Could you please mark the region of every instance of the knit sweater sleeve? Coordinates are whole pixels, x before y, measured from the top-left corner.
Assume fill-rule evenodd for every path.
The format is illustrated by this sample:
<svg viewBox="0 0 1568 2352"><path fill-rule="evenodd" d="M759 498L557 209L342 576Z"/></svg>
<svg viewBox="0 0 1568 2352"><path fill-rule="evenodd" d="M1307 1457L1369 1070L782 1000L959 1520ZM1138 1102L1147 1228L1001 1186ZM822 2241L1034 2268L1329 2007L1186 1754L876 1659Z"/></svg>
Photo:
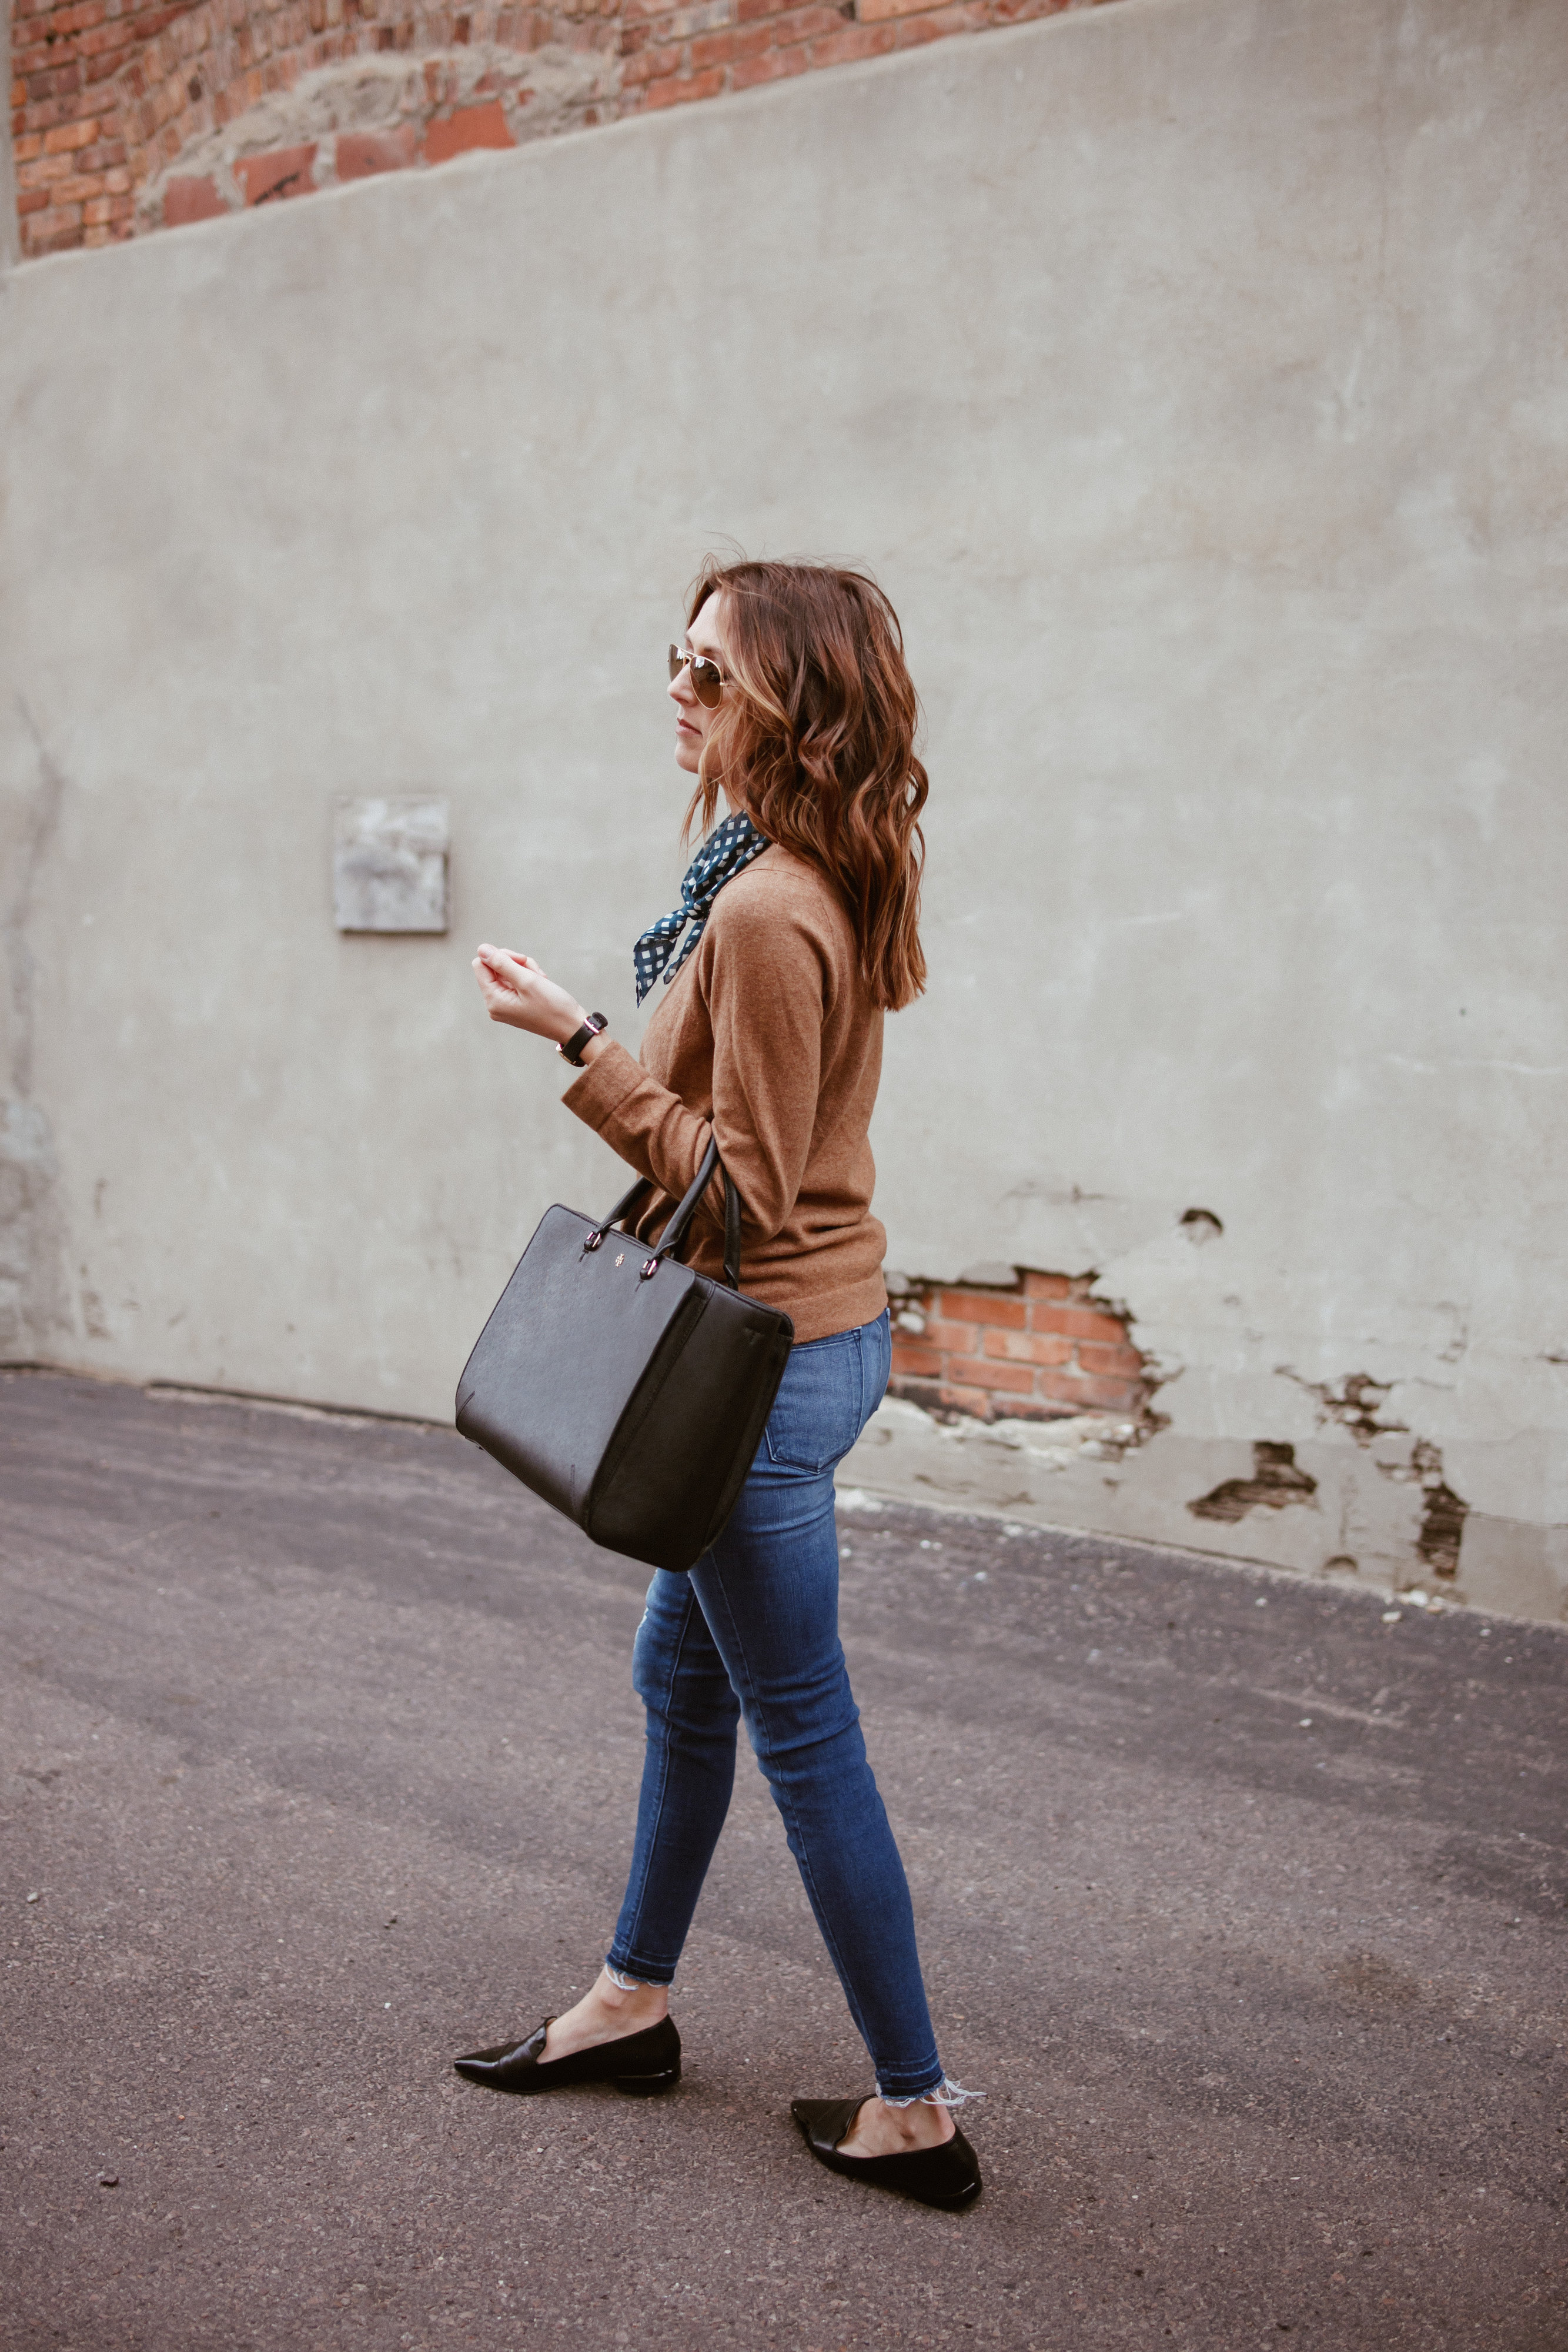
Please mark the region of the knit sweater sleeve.
<svg viewBox="0 0 1568 2352"><path fill-rule="evenodd" d="M675 1198L688 1187L713 1135L742 1202L744 1231L764 1243L779 1232L796 1205L811 1145L818 1102L824 1014L832 985L831 956L813 926L787 898L732 889L721 893L695 957L693 979L709 1013L713 1041L711 1121L653 1078L622 1045L608 1042L562 1099L628 1163ZM723 1226L722 1188L713 1185L700 1205L698 1221L715 1229Z"/></svg>

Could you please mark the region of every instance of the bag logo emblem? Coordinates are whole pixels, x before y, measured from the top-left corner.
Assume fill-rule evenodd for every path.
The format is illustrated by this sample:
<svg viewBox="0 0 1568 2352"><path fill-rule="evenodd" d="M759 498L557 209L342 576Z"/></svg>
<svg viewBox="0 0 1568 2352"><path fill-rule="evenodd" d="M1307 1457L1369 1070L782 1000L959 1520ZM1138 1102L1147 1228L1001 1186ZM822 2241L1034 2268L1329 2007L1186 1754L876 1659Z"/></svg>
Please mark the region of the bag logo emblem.
<svg viewBox="0 0 1568 2352"><path fill-rule="evenodd" d="M618 1255L614 1262L617 1266L621 1265L624 1261L625 1253L623 1252Z"/></svg>

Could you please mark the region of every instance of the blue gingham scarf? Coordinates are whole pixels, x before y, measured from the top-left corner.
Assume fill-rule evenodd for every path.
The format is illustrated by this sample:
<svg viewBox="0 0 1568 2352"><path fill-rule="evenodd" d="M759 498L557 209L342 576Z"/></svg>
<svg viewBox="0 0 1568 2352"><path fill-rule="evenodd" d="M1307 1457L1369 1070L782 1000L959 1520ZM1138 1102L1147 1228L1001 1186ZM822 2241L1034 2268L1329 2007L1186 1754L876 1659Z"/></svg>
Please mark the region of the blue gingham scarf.
<svg viewBox="0 0 1568 2352"><path fill-rule="evenodd" d="M699 941L715 898L723 887L770 845L744 813L733 813L707 836L683 879L679 906L643 932L633 947L636 994L639 1006L662 972L667 986ZM682 930L689 921L693 927L676 954L675 950Z"/></svg>

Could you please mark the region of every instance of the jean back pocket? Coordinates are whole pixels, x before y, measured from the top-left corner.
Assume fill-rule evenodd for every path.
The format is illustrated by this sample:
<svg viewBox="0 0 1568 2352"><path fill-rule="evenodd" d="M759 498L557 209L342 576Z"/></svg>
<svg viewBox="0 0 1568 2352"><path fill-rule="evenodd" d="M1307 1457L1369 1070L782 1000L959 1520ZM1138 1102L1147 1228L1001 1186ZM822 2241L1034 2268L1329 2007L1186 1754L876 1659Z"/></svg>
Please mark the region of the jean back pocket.
<svg viewBox="0 0 1568 2352"><path fill-rule="evenodd" d="M765 1443L773 1464L815 1475L826 1470L848 1453L859 1436L862 1416L862 1370L858 1331L851 1331L794 1348L765 1431Z"/></svg>

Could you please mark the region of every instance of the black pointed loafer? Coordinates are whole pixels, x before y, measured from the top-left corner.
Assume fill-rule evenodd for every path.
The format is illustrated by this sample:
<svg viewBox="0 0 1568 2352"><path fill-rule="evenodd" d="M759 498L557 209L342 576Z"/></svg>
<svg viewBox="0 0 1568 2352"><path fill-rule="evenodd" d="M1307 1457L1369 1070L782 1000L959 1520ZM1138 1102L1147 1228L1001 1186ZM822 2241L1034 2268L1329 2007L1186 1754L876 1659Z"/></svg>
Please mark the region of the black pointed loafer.
<svg viewBox="0 0 1568 2352"><path fill-rule="evenodd" d="M674 2087L680 2080L682 2043L673 2021L666 2018L646 2030L545 2063L542 2058L549 2018L525 2039L459 2056L454 2063L455 2071L467 2080L492 2090L528 2096L574 2084L608 2082L626 2095L650 2095Z"/></svg>
<svg viewBox="0 0 1568 2352"><path fill-rule="evenodd" d="M812 2155L831 2171L897 2192L939 2210L958 2210L974 2202L982 2190L982 2179L977 2155L961 2129L956 2128L953 2137L940 2146L888 2156L859 2158L840 2153L839 2143L850 2132L864 2098L832 2101L794 2100L790 2112Z"/></svg>

